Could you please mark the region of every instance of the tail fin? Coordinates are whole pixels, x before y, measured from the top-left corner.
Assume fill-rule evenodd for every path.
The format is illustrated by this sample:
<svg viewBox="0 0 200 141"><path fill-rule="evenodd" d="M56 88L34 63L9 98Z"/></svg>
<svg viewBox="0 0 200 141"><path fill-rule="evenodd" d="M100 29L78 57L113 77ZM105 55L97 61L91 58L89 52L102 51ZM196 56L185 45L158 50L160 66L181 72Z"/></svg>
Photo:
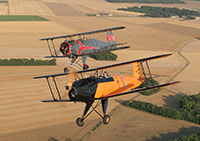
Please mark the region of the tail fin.
<svg viewBox="0 0 200 141"><path fill-rule="evenodd" d="M139 78L140 82L141 85L145 80L147 78L145 76L144 69L141 62L134 62L133 65L133 73L134 77L135 77Z"/></svg>
<svg viewBox="0 0 200 141"><path fill-rule="evenodd" d="M113 33L111 32L113 31L107 31L107 43L111 45L116 44L116 39Z"/></svg>

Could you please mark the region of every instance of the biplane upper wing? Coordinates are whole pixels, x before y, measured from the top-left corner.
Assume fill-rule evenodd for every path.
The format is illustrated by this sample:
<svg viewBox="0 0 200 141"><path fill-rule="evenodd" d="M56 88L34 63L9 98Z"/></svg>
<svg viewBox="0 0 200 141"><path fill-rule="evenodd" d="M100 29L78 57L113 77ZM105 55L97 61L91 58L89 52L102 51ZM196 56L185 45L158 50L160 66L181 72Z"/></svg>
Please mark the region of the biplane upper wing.
<svg viewBox="0 0 200 141"><path fill-rule="evenodd" d="M106 94L104 95L100 98L95 98L98 99L102 99L109 98L117 96L126 95L124 94L129 94L137 92L139 92L143 91L157 88L164 87L176 84L180 83L180 81L174 81L176 82L172 82L159 85L142 88L139 88L132 90L121 93L113 94Z"/></svg>
<svg viewBox="0 0 200 141"><path fill-rule="evenodd" d="M95 71L105 69L114 67L121 66L129 64L136 62L142 62L151 60L165 57L172 55L173 54L161 54L163 55L159 55L146 58L135 60L130 61L116 64L112 65L105 66L92 69L78 71L76 72L64 73L56 74L48 75L33 77L33 79L43 78L54 77L66 75L80 73Z"/></svg>
<svg viewBox="0 0 200 141"><path fill-rule="evenodd" d="M53 37L39 39L40 41L45 40L51 40L61 38L73 37L76 36L85 35L97 33L109 31L114 30L124 29L126 27L114 27L110 28L104 29L92 31L79 33L75 34L66 35Z"/></svg>

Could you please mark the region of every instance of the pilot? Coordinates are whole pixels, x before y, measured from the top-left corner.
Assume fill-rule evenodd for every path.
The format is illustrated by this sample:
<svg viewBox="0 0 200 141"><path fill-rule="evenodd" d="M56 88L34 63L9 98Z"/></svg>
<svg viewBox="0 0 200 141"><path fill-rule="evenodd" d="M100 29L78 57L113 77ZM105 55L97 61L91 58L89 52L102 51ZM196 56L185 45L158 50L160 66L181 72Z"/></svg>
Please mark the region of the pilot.
<svg viewBox="0 0 200 141"><path fill-rule="evenodd" d="M104 70L103 76L104 78L108 78L108 73L105 71Z"/></svg>

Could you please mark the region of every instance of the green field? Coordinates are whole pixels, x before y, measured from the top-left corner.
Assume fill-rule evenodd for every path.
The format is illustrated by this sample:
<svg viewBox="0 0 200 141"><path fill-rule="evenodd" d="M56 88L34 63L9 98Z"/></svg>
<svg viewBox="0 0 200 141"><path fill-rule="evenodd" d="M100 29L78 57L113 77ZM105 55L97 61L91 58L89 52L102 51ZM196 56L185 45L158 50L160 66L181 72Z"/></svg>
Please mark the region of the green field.
<svg viewBox="0 0 200 141"><path fill-rule="evenodd" d="M8 3L8 1L0 1L0 3Z"/></svg>
<svg viewBox="0 0 200 141"><path fill-rule="evenodd" d="M34 15L0 15L0 21L49 21L47 19Z"/></svg>

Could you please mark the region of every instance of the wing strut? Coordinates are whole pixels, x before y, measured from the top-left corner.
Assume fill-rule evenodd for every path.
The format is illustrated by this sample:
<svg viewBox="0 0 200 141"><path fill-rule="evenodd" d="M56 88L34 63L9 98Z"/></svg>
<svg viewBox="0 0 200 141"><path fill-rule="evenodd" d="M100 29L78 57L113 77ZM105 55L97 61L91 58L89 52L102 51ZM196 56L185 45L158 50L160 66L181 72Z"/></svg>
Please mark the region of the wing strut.
<svg viewBox="0 0 200 141"><path fill-rule="evenodd" d="M54 95L52 88L49 82L49 78L48 80L49 77L46 77L47 82L52 96L53 100L53 101L57 101L57 100ZM62 100L58 87L56 81L54 77L52 77L56 90L60 100ZM47 102L49 102L48 100ZM52 102L52 101L51 100L51 102Z"/></svg>
<svg viewBox="0 0 200 141"><path fill-rule="evenodd" d="M52 89L49 82L48 77L46 77L47 82L52 96L53 100L56 101L56 100L53 93Z"/></svg>
<svg viewBox="0 0 200 141"><path fill-rule="evenodd" d="M47 41L47 46L48 46L49 50L51 56L47 56L45 58L57 57L57 56L60 57L60 56L58 56L56 50L55 46L53 41L53 39L51 39L52 48L49 42L48 39L45 40ZM53 55L53 50L55 55ZM52 49L53 48L53 49Z"/></svg>
<svg viewBox="0 0 200 141"><path fill-rule="evenodd" d="M53 56L50 46L48 40L47 41L46 39L47 43L51 56Z"/></svg>
<svg viewBox="0 0 200 141"><path fill-rule="evenodd" d="M52 45L54 49L55 54L57 57L57 54L54 43L53 44L53 39L51 39Z"/></svg>
<svg viewBox="0 0 200 141"><path fill-rule="evenodd" d="M56 81L55 81L54 77L52 77L57 91L58 95L61 101L61 99L60 92L59 92Z"/></svg>
<svg viewBox="0 0 200 141"><path fill-rule="evenodd" d="M152 82L153 87L154 85L154 84L153 80L149 66L147 61L145 61L147 66L150 77L150 78Z"/></svg>

